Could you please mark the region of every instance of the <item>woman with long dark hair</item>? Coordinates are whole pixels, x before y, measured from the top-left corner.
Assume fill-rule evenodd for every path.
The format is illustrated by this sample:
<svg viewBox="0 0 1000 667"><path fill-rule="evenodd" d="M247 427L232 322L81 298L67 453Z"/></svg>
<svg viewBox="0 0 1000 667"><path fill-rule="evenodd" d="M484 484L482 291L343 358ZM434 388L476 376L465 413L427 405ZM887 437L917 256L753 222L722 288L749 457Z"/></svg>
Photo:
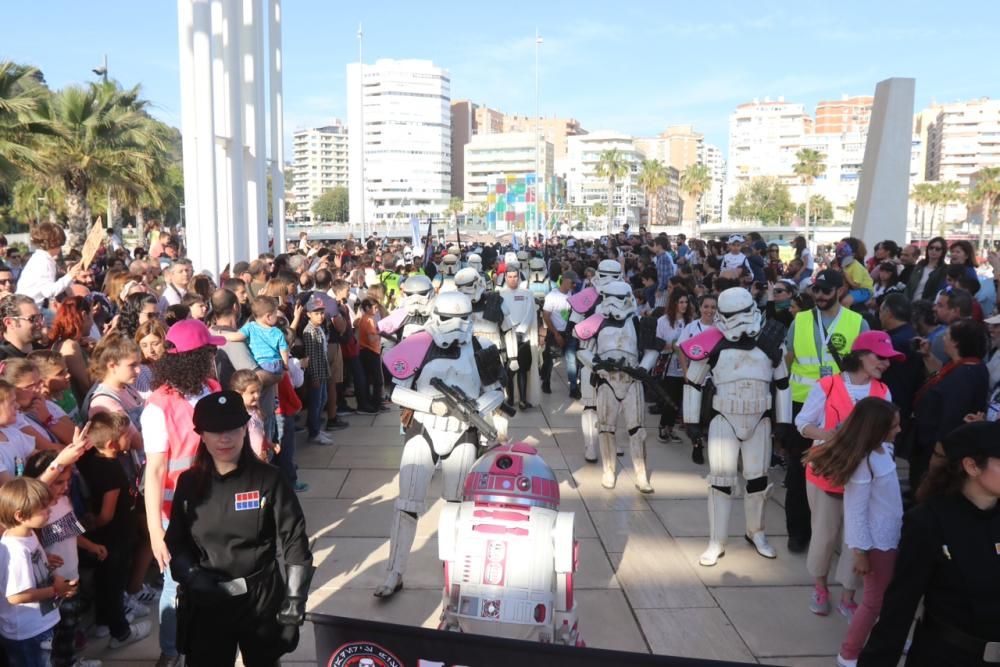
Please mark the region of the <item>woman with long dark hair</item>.
<svg viewBox="0 0 1000 667"><path fill-rule="evenodd" d="M942 237L934 237L927 244L924 258L917 263L909 278L905 293L909 300L925 299L933 301L938 292L944 284L945 278L945 267L944 258L947 246L946 240Z"/></svg>
<svg viewBox="0 0 1000 667"><path fill-rule="evenodd" d="M192 422L193 430L200 438L193 466L179 476L166 536L171 572L183 593L177 614L185 645L180 647L192 667L234 665L238 649L246 666L269 667L296 647L313 570L305 519L296 495L280 470L257 459L250 445L247 428L250 417L238 392L228 391L207 395L194 406ZM276 562L280 543L285 572L283 577Z"/></svg>
<svg viewBox="0 0 1000 667"><path fill-rule="evenodd" d="M977 262L974 249L970 241L963 240L959 240L951 243L949 247L949 261L951 266L963 266L966 270L966 275L976 279L976 272Z"/></svg>
<svg viewBox="0 0 1000 667"><path fill-rule="evenodd" d="M918 606L923 598L923 614L917 624L905 663L906 667L969 667L997 663L1000 652L1000 521L1000 422L976 422L961 426L945 436L935 464L917 493L918 505L905 514L894 576L885 594L881 614L857 663L861 667L879 667L898 664Z"/></svg>
<svg viewBox="0 0 1000 667"><path fill-rule="evenodd" d="M661 442L680 443L681 439L674 431L683 392L684 373L679 361L680 351L678 347L680 335L692 318L692 299L689 292L680 286L675 286L670 292L664 314L657 319L656 337L665 342L656 370L661 374L664 390L673 401L660 404L660 420L658 438Z"/></svg>
<svg viewBox="0 0 1000 667"><path fill-rule="evenodd" d="M814 272L815 266L814 257L804 236L798 236L793 240L792 245L795 251L795 259L800 259L804 267L802 273L797 277L800 281L811 277Z"/></svg>
<svg viewBox="0 0 1000 667"><path fill-rule="evenodd" d="M127 337L134 338L140 325L150 319L157 319L159 316L157 296L142 292L134 292L126 297L119 313L116 328Z"/></svg>

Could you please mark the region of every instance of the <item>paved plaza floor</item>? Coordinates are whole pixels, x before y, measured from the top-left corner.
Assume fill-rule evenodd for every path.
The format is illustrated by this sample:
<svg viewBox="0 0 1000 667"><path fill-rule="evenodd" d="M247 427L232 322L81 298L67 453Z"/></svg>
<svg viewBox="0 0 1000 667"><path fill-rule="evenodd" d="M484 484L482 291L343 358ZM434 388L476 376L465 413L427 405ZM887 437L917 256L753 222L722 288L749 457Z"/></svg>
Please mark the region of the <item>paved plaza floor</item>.
<svg viewBox="0 0 1000 667"><path fill-rule="evenodd" d="M727 553L714 568L699 567L697 559L707 542L706 467L690 462L690 444L663 444L656 440L656 416L647 416L647 458L655 493L643 497L634 487L629 456L620 459L618 488L607 491L600 486L600 466L584 462L579 402L569 400L563 384L538 407L518 414L513 421L512 437L535 445L561 481L562 509L575 512L576 535L580 543L580 570L576 578L581 634L590 647L801 667L832 666L848 622L835 611L825 619L808 612L811 584L803 555L791 555L786 551L781 471L773 471L774 493L766 508L766 527L779 556L774 561L761 558L742 538L744 520L741 500L734 502ZM437 555L436 528L441 505L438 474L432 486L430 509L421 519L403 590L386 603L371 594L383 579L402 442L395 411L377 416L348 416L352 428L332 433L337 444L325 447L302 445L298 455L301 476L311 489L300 495L313 545L317 569L309 602L310 611L435 628L440 614L442 575ZM87 654L101 657L109 665L149 665L158 655L155 627L149 640L115 651L104 650L106 640L92 640ZM299 648L282 662L286 665L315 665L312 626L305 625ZM625 443L624 427L618 437Z"/></svg>

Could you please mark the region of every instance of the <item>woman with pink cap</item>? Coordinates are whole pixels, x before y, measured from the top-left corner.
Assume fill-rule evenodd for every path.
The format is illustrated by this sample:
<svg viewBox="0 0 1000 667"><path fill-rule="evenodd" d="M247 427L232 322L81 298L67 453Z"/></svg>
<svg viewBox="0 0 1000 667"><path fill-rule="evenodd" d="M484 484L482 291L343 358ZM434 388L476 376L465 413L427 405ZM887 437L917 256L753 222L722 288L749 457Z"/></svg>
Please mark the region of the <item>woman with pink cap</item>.
<svg viewBox="0 0 1000 667"><path fill-rule="evenodd" d="M891 401L889 389L880 379L891 361L900 361L905 357L895 350L887 333L880 331L862 332L855 340L849 353L837 361L842 373L822 377L812 389L795 420L795 426L802 436L814 441L813 446L831 439L838 426L846 419L859 400L871 396ZM860 582L842 545L844 488L815 473L811 466L806 466L807 497L811 512L812 535L807 556L807 568L816 581L809 609L817 615L827 616L831 609L827 579L835 550L840 546L842 555L838 563L837 578L844 587L838 611L850 620L856 608L854 593Z"/></svg>

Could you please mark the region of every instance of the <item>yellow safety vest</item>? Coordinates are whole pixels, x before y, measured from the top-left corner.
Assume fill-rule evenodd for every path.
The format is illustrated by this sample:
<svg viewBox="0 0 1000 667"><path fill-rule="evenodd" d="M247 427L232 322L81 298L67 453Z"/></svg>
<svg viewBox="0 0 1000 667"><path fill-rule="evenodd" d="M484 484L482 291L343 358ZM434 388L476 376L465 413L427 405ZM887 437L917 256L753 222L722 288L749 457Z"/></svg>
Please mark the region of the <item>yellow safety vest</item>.
<svg viewBox="0 0 1000 667"><path fill-rule="evenodd" d="M804 403L811 389L821 377L821 364L831 367L832 373L840 373L841 369L827 349L820 355L816 347L815 324L814 310L797 313L794 324L795 329L793 341L794 358L790 372L790 380L793 402ZM832 331L828 332L830 336L830 343L841 357L849 353L854 341L861 332L862 317L858 313L842 307Z"/></svg>

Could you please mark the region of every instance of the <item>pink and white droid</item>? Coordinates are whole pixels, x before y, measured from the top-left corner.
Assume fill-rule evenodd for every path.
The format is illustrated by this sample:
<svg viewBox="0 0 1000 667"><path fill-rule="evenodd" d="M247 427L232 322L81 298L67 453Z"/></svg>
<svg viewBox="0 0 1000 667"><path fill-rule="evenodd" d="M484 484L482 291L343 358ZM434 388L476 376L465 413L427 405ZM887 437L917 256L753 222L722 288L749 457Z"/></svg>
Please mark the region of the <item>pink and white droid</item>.
<svg viewBox="0 0 1000 667"><path fill-rule="evenodd" d="M441 629L526 640L583 646L579 635L573 581L577 565L577 543L574 536L574 513L559 510L559 483L551 469L532 446L521 442L494 447L477 460L466 478L462 503L446 503L439 520L439 556L444 563L445 580Z"/></svg>

